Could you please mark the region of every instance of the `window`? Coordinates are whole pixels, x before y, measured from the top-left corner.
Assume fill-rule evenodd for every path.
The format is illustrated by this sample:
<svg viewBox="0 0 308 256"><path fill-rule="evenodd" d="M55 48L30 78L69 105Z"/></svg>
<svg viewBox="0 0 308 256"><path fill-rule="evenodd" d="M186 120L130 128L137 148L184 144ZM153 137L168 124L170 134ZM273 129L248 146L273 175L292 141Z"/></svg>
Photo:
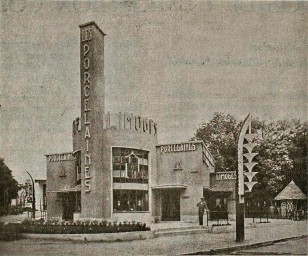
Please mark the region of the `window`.
<svg viewBox="0 0 308 256"><path fill-rule="evenodd" d="M215 210L220 211L222 210L225 211L227 210L227 198L220 196L216 198L216 205Z"/></svg>
<svg viewBox="0 0 308 256"><path fill-rule="evenodd" d="M47 189L46 190L47 186L48 185L44 184L42 185L43 191L43 197L45 198L46 197L46 193Z"/></svg>
<svg viewBox="0 0 308 256"><path fill-rule="evenodd" d="M148 183L148 151L134 149L124 148L112 148L112 158L113 178L113 182L122 183Z"/></svg>
<svg viewBox="0 0 308 256"><path fill-rule="evenodd" d="M113 206L114 212L119 212L144 211L148 211L149 208L148 191L142 190L113 190Z"/></svg>
<svg viewBox="0 0 308 256"><path fill-rule="evenodd" d="M75 159L76 157L75 163L76 179L76 185L79 184L80 184L81 178L81 151L77 151L75 154Z"/></svg>

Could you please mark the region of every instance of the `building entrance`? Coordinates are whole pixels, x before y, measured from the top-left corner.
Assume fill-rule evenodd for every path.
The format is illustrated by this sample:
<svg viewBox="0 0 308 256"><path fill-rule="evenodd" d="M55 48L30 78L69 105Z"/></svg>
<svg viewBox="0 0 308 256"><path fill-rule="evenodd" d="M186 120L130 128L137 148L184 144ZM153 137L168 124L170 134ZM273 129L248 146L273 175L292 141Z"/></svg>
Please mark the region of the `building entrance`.
<svg viewBox="0 0 308 256"><path fill-rule="evenodd" d="M162 221L180 221L180 192L179 190L171 189L164 189L166 190L162 190Z"/></svg>
<svg viewBox="0 0 308 256"><path fill-rule="evenodd" d="M62 219L65 220L73 220L73 215L75 211L75 193L64 193L62 197Z"/></svg>

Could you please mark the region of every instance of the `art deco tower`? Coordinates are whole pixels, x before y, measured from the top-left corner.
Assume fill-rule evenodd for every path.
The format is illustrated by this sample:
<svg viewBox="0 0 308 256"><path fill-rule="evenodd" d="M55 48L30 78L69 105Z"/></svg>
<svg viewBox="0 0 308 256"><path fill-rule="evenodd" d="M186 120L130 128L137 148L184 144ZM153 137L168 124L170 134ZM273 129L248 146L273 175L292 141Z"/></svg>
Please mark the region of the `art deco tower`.
<svg viewBox="0 0 308 256"><path fill-rule="evenodd" d="M103 123L105 91L104 76L104 34L94 21L80 25L80 65L81 99L81 163L81 217L94 218L100 218L105 216L104 212L108 190L108 188L104 189L103 184L104 175L102 162L103 146L102 129Z"/></svg>

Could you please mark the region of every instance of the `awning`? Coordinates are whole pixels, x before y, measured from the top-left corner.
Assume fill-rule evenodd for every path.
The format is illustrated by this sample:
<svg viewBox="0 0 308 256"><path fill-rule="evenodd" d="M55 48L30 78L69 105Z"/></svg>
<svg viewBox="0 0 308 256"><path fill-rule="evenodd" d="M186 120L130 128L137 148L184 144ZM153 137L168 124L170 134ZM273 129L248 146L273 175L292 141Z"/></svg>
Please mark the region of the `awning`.
<svg viewBox="0 0 308 256"><path fill-rule="evenodd" d="M152 189L187 189L188 187L187 185L183 184L161 184L163 185L158 185L152 186Z"/></svg>
<svg viewBox="0 0 308 256"><path fill-rule="evenodd" d="M206 192L210 192L215 193L213 192L220 193L231 193L235 190L231 188L216 188L204 187L204 189Z"/></svg>
<svg viewBox="0 0 308 256"><path fill-rule="evenodd" d="M35 179L35 182L38 183L45 183L48 181L45 179Z"/></svg>

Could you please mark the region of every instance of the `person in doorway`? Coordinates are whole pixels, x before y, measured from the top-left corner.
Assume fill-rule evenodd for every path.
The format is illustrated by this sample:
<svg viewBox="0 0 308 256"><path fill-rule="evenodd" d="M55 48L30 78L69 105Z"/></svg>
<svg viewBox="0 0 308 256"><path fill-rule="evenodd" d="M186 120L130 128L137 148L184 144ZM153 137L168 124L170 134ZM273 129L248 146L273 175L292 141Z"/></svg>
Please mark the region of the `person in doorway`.
<svg viewBox="0 0 308 256"><path fill-rule="evenodd" d="M199 225L203 225L203 217L205 209L206 209L207 212L208 210L208 208L204 198L202 197L200 202L197 204L199 217Z"/></svg>

